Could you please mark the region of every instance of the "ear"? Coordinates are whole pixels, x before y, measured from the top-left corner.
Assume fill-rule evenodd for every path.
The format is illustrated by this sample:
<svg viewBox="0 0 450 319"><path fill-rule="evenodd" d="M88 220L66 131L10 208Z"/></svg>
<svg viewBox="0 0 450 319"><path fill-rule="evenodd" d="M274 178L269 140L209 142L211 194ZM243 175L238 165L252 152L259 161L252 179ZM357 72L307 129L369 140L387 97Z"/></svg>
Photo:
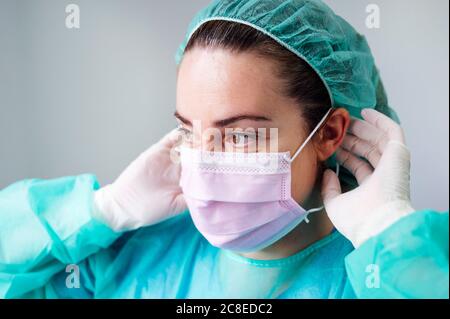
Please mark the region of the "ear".
<svg viewBox="0 0 450 319"><path fill-rule="evenodd" d="M334 110L331 114L328 119L320 130L314 143L318 157L318 161L324 161L331 157L342 143L345 136L348 128L350 124L350 117L349 112L343 108L339 108Z"/></svg>

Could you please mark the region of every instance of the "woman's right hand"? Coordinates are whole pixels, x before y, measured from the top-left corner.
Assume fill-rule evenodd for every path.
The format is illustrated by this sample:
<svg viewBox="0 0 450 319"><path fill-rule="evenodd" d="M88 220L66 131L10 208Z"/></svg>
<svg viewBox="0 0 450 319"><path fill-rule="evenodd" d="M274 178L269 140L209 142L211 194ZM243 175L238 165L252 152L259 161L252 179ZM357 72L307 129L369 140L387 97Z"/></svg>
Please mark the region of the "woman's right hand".
<svg viewBox="0 0 450 319"><path fill-rule="evenodd" d="M173 130L159 141L138 157L135 161L131 163L115 182L102 188L95 193L95 206L94 217L102 221L115 231L131 230L157 223L174 216L186 210L186 205L179 185L180 171L180 165L173 160L171 154L180 134L177 130Z"/></svg>

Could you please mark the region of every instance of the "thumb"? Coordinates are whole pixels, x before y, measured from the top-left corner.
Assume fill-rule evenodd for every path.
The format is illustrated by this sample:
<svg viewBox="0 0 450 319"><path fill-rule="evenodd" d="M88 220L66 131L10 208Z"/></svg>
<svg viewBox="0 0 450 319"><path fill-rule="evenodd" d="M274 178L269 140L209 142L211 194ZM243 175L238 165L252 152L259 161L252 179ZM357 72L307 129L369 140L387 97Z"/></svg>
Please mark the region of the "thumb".
<svg viewBox="0 0 450 319"><path fill-rule="evenodd" d="M184 194L178 194L175 199L173 204L174 206L174 210L173 210L175 215L179 214L187 210L188 209L187 204L183 195Z"/></svg>
<svg viewBox="0 0 450 319"><path fill-rule="evenodd" d="M322 181L322 198L325 205L331 200L341 194L341 188L340 183L338 177L335 172L334 173L331 169L327 169L324 173Z"/></svg>

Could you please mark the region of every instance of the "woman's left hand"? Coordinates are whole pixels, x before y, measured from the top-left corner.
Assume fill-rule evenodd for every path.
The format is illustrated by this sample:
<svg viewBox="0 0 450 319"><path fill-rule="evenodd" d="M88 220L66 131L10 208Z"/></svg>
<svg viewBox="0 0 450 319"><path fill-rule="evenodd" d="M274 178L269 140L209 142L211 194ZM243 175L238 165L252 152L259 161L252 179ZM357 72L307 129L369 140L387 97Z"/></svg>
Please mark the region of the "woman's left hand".
<svg viewBox="0 0 450 319"><path fill-rule="evenodd" d="M401 218L413 212L410 199L410 153L405 143L403 131L399 125L383 114L371 109L365 109L361 113L364 120L354 119L341 147L337 153L337 160L355 176L359 185L356 189L342 194L338 176L331 170L326 170L323 178L322 195L327 213L336 228L357 247L371 237L378 234Z"/></svg>

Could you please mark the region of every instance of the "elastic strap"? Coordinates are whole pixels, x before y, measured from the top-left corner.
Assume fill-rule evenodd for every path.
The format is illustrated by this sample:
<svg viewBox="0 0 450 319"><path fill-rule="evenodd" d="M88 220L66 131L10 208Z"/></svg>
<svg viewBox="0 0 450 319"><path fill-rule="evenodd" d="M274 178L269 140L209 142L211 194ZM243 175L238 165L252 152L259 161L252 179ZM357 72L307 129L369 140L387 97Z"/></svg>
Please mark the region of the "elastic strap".
<svg viewBox="0 0 450 319"><path fill-rule="evenodd" d="M326 120L328 116L331 112L333 109L334 108L330 108L325 115L311 133L301 146L300 146L290 160L290 162L293 162L307 144L312 138L315 134L321 127Z"/></svg>

